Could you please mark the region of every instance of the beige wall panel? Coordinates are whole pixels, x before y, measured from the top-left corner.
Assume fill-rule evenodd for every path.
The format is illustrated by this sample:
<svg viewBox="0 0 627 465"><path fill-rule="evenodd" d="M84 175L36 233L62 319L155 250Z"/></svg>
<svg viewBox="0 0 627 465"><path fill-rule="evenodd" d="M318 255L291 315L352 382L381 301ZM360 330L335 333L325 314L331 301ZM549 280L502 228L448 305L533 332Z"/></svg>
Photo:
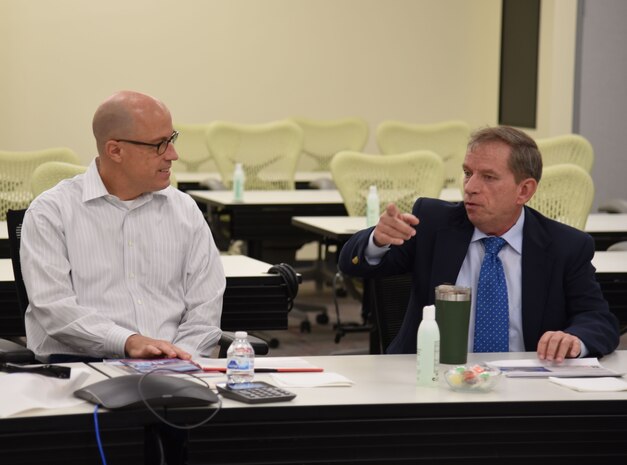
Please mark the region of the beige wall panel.
<svg viewBox="0 0 627 465"><path fill-rule="evenodd" d="M0 146L4 149L26 150L59 145L71 146L87 162L95 155L90 126L94 109L107 96L118 89L136 89L156 95L167 103L178 122L196 123L222 119L253 123L297 115L315 118L333 118L350 115L361 116L370 123L371 138L366 150L375 152L374 134L378 124L387 118L426 123L455 118L466 120L473 126L496 124L498 105L498 80L501 0L211 0L110 0L103 2L76 0L0 0L0 57L4 66L0 78ZM559 125L550 114L540 131L544 133Z"/></svg>

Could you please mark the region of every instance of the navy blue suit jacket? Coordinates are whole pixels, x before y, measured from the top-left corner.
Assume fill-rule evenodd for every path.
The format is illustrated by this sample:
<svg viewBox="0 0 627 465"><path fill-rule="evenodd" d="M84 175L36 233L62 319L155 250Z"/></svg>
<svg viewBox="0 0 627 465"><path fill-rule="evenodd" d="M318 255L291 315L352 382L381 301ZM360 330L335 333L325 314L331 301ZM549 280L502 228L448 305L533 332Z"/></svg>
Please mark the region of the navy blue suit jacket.
<svg viewBox="0 0 627 465"><path fill-rule="evenodd" d="M525 220L523 230L522 265L522 300L521 305L525 351L535 351L540 337L547 331L561 330L579 337L590 351L590 356L602 356L615 350L619 342L618 319L611 313L595 278L595 270L591 262L594 252L594 241L588 234L547 218L529 207L525 207ZM433 199L421 198L415 203L412 213L420 219L415 236L400 246L392 246L377 266L371 266L366 262L364 254L372 228L358 232L345 244L340 254L339 267L347 275L366 278L408 273L413 273L413 286L407 311L399 333L387 349L387 353L415 353L417 329L422 317L422 307L434 303L434 287L444 283L455 283L466 254L474 229L466 214L463 203L451 203Z"/></svg>

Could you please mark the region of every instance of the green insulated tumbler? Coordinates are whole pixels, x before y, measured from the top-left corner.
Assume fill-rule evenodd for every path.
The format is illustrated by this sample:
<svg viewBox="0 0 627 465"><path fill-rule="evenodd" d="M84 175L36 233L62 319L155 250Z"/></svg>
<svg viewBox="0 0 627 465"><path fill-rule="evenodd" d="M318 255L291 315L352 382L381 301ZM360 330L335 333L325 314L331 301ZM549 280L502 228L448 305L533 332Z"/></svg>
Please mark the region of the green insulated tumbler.
<svg viewBox="0 0 627 465"><path fill-rule="evenodd" d="M444 364L465 364L467 360L469 323L471 307L471 289L452 285L445 284L436 287L435 292L436 319L440 332L440 362Z"/></svg>

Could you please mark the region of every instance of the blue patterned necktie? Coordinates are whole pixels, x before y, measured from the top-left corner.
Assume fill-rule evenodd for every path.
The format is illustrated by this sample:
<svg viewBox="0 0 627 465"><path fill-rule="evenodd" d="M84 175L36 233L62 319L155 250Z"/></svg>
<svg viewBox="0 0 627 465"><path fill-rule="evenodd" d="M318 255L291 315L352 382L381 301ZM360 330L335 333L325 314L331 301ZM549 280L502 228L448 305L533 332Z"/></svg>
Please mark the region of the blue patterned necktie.
<svg viewBox="0 0 627 465"><path fill-rule="evenodd" d="M485 256L481 267L477 291L474 343L474 352L509 352L509 319L507 286L502 264L497 254L507 242L499 237L487 237L482 240L485 250Z"/></svg>

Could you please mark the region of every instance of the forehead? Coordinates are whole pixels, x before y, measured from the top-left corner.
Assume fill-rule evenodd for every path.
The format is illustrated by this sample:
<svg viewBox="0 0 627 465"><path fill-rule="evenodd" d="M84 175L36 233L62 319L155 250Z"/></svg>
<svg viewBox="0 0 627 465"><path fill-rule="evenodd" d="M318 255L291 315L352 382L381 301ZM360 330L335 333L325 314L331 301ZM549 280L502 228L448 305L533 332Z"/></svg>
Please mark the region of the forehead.
<svg viewBox="0 0 627 465"><path fill-rule="evenodd" d="M464 164L465 168L470 168L474 170L489 170L501 172L504 171L510 171L509 167L510 147L505 143L497 141L480 143L467 152L465 157Z"/></svg>
<svg viewBox="0 0 627 465"><path fill-rule="evenodd" d="M168 111L156 110L154 111L147 111L138 113L135 122L135 128L136 135L153 140L169 138L173 131L173 127L171 117Z"/></svg>

